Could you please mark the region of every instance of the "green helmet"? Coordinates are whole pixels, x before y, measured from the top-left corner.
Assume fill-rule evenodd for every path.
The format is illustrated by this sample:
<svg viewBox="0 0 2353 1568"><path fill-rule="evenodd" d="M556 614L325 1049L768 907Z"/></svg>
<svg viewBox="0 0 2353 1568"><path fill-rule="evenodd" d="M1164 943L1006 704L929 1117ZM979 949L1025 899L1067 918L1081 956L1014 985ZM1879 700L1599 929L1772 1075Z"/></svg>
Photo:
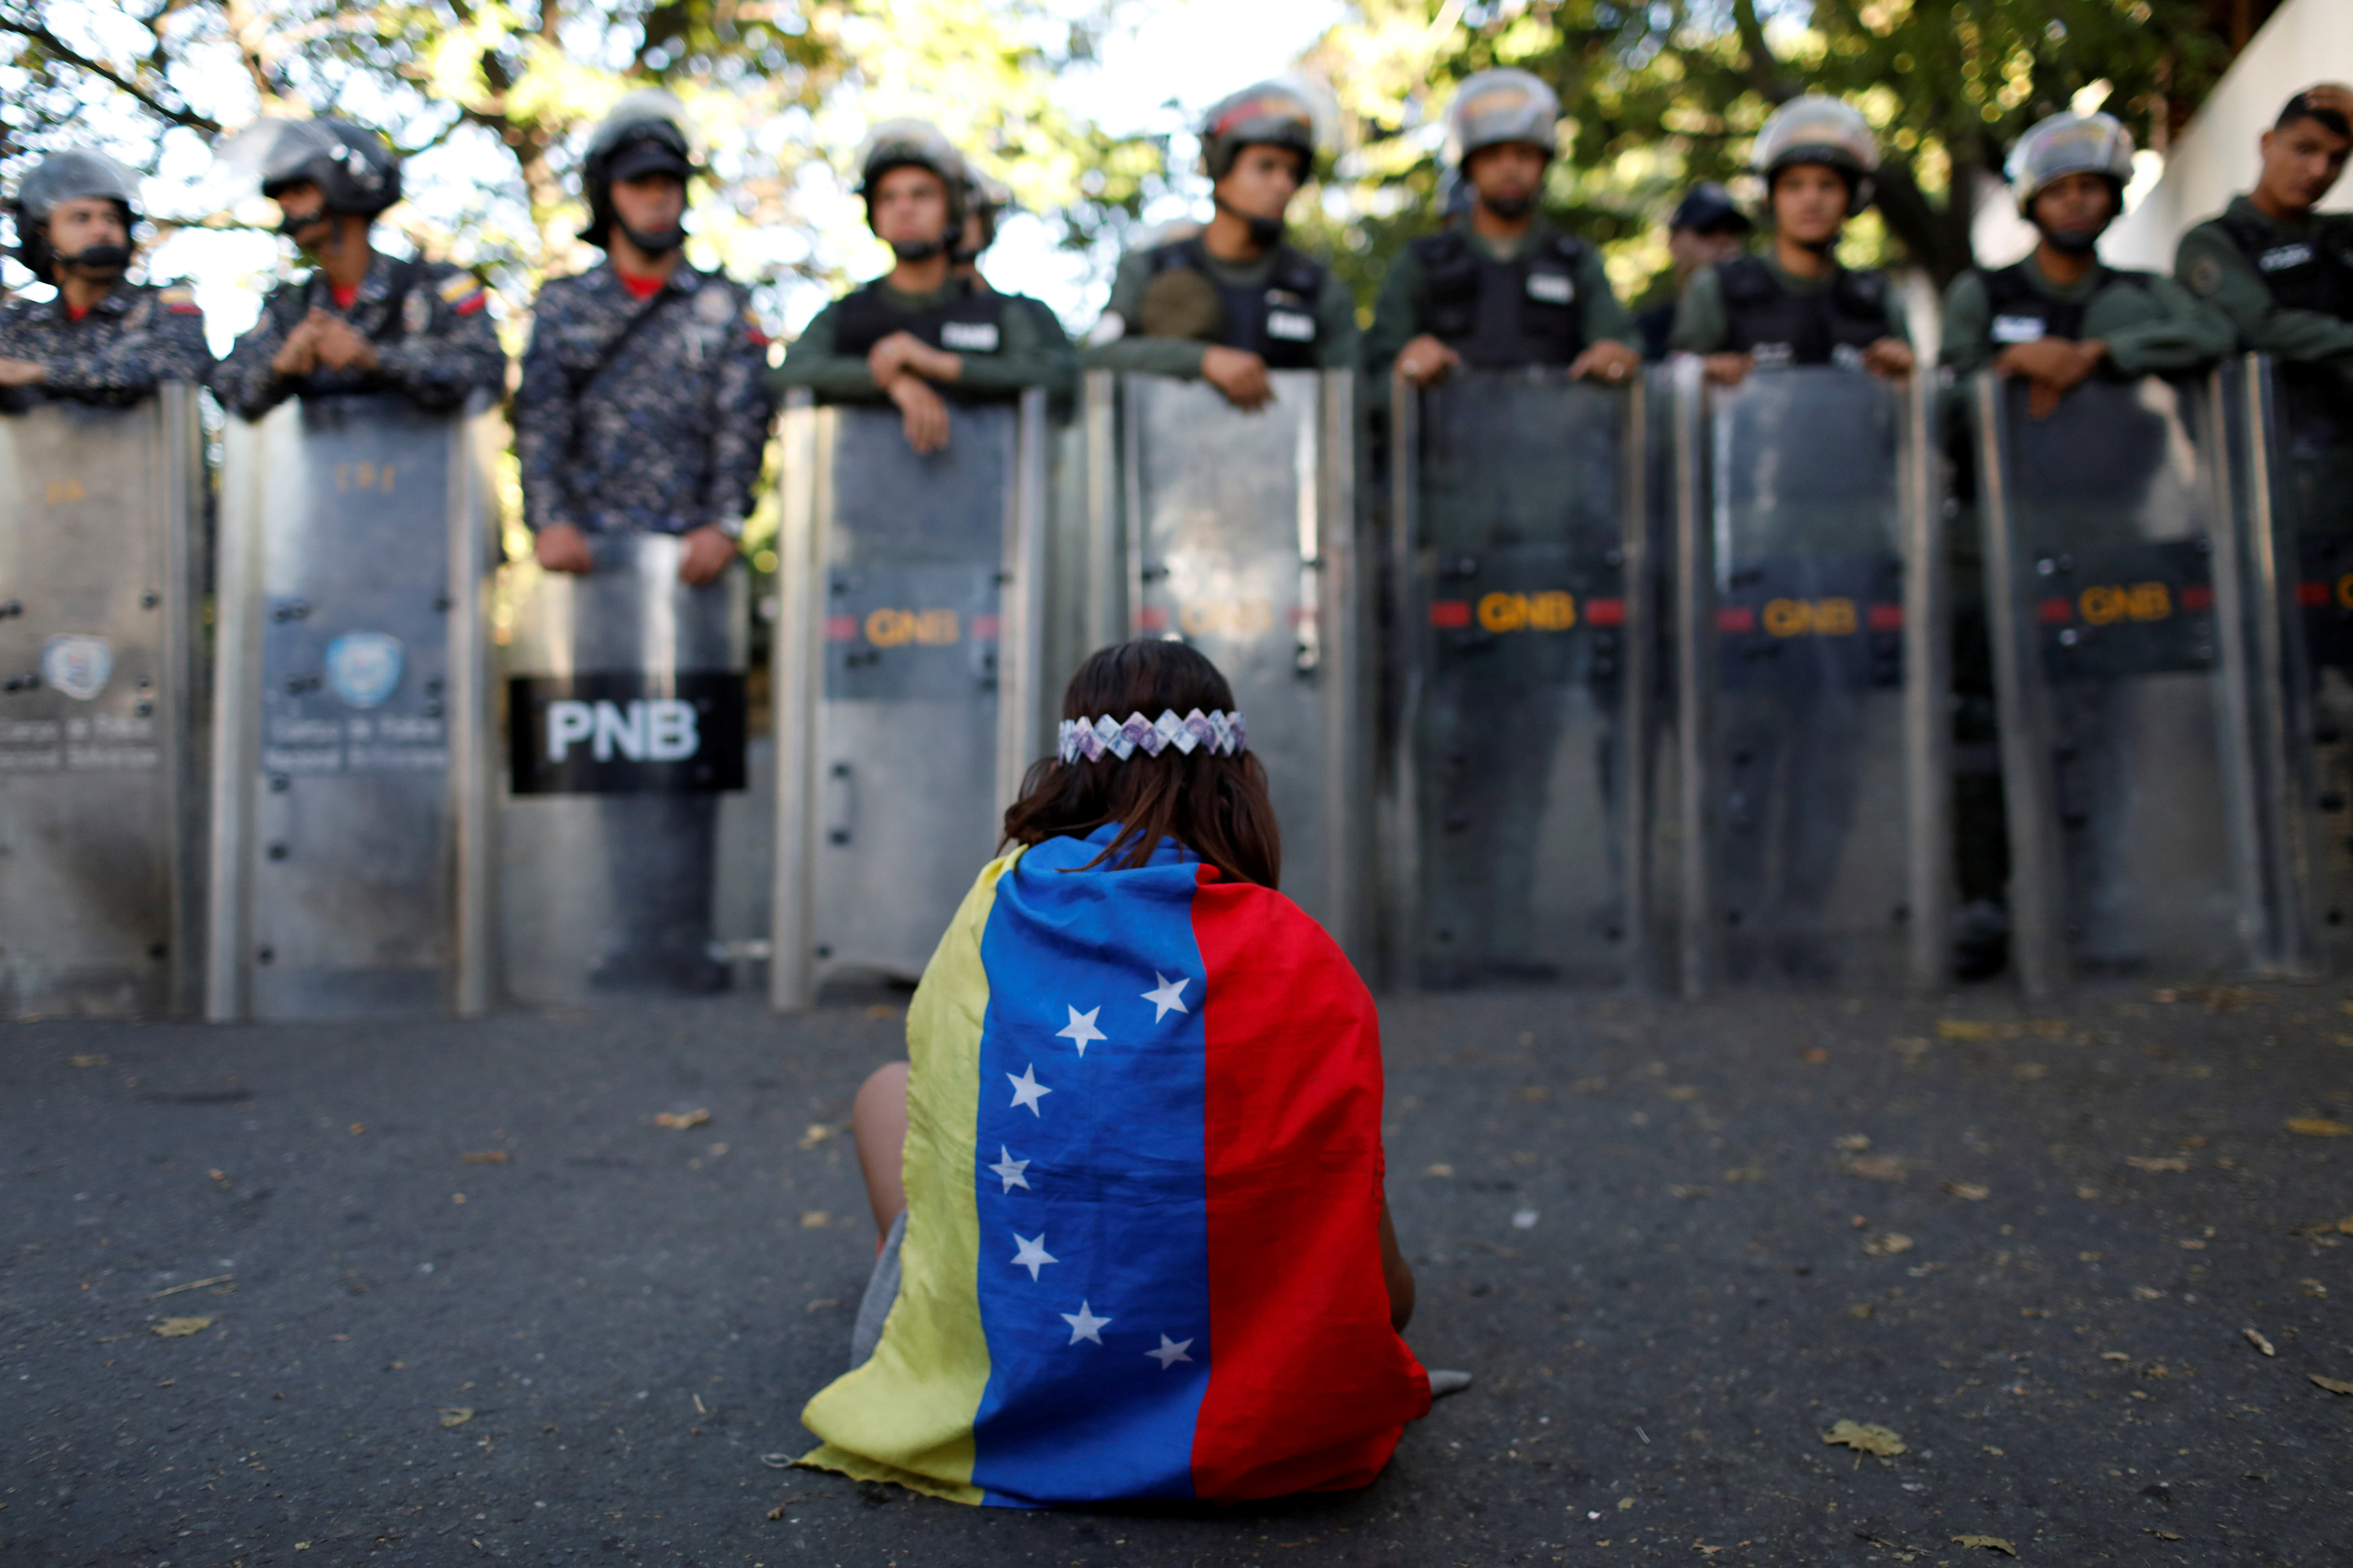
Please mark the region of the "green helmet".
<svg viewBox="0 0 2353 1568"><path fill-rule="evenodd" d="M1317 117L1314 104L1298 88L1280 80L1262 81L1220 100L1207 114L1200 133L1203 171L1214 184L1229 173L1242 147L1254 144L1277 145L1300 153L1303 176L1318 151Z"/></svg>
<svg viewBox="0 0 2353 1568"><path fill-rule="evenodd" d="M2064 112L2043 120L2030 129L2013 148L2004 167L2021 216L2031 217L2033 200L2059 179L2076 173L2103 176L2113 187L2120 211L2123 191L2133 174L2134 143L2130 133L2116 118L2104 113L2084 115Z"/></svg>
<svg viewBox="0 0 2353 1568"><path fill-rule="evenodd" d="M1845 176L1850 191L1848 216L1858 214L1871 202L1878 157L1875 141L1862 113L1839 99L1810 94L1791 100L1770 115L1757 135L1752 156L1752 171L1763 178L1769 196L1775 177L1784 169L1799 164L1820 164L1833 168Z"/></svg>
<svg viewBox="0 0 2353 1568"><path fill-rule="evenodd" d="M1447 110L1447 162L1458 170L1474 153L1489 146L1513 142L1534 143L1549 156L1556 154L1560 107L1553 89L1531 73L1514 69L1495 69L1477 73L1461 83Z"/></svg>

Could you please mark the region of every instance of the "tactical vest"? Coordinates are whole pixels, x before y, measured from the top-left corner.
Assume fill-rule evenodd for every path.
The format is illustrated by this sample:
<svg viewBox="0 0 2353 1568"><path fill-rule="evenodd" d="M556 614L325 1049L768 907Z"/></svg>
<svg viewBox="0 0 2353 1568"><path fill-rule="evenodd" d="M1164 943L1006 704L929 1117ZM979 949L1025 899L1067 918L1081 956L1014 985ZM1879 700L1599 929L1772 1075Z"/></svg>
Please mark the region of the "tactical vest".
<svg viewBox="0 0 2353 1568"><path fill-rule="evenodd" d="M2108 288L2116 284L2147 290L2151 279L2148 273L2096 267L2096 286L2076 300L2056 300L2036 288L2028 272L2028 262L2022 261L1997 271L1978 271L1990 305L1989 335L1994 344L2004 346L2038 341L2046 337L2079 342L2090 306Z"/></svg>
<svg viewBox="0 0 2353 1568"><path fill-rule="evenodd" d="M1890 334L1885 279L1878 271L1836 268L1826 289L1800 295L1786 290L1773 270L1760 258L1742 255L1716 264L1729 337L1728 351L1750 354L1763 366L1859 363L1860 351Z"/></svg>
<svg viewBox="0 0 2353 1568"><path fill-rule="evenodd" d="M990 354L1001 351L1006 296L976 288L969 279L957 279L955 291L946 300L911 313L889 302L881 281L868 284L842 299L835 308L835 353L862 356L884 338L898 331L909 331L930 346L960 354Z"/></svg>
<svg viewBox="0 0 2353 1568"><path fill-rule="evenodd" d="M2331 234L2317 224L2310 238L2282 243L2264 225L2244 214L2224 214L2218 222L2253 267L2278 304L2290 309L2317 311L2343 320L2353 320L2353 240L2341 234Z"/></svg>
<svg viewBox="0 0 2353 1568"><path fill-rule="evenodd" d="M1149 277L1181 268L1199 273L1218 289L1223 307L1222 345L1258 354L1271 369L1314 369L1319 364L1317 305L1326 273L1324 268L1283 244L1275 247L1271 272L1263 286L1227 283L1213 268L1198 236L1158 247L1149 254Z"/></svg>
<svg viewBox="0 0 2353 1568"><path fill-rule="evenodd" d="M1586 345L1577 278L1588 248L1580 239L1547 232L1524 254L1509 261L1496 260L1457 227L1412 243L1411 249L1424 268L1430 297L1427 330L1473 366L1571 363Z"/></svg>

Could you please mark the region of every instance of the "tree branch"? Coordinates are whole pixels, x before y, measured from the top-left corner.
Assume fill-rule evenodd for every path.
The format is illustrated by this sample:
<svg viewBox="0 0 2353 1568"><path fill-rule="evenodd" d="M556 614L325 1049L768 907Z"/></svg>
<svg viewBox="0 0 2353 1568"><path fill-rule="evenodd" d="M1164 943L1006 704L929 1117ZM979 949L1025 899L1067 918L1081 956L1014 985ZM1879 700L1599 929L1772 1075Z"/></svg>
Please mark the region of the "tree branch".
<svg viewBox="0 0 2353 1568"><path fill-rule="evenodd" d="M1796 95L1797 86L1784 75L1779 62L1769 47L1754 0L1733 0L1732 10L1737 35L1747 60L1749 79L1759 93L1777 106Z"/></svg>
<svg viewBox="0 0 2353 1568"><path fill-rule="evenodd" d="M19 21L12 17L0 17L0 32L16 35L35 44L60 62L105 81L136 100L153 112L178 125L216 135L223 127L216 121L184 107L174 107L162 100L147 89L107 65L79 53L44 25Z"/></svg>

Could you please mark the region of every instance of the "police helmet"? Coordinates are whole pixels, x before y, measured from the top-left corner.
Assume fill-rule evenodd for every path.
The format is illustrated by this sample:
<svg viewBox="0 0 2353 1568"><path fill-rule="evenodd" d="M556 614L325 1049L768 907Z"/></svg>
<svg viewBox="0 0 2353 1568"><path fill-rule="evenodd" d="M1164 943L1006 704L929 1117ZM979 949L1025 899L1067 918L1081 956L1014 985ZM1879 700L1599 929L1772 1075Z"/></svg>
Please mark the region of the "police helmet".
<svg viewBox="0 0 2353 1568"><path fill-rule="evenodd" d="M1263 144L1291 148L1300 154L1303 179L1314 162L1318 143L1316 108L1303 90L1291 83L1269 79L1221 99L1207 114L1200 133L1203 171L1213 183L1229 174L1243 146Z"/></svg>
<svg viewBox="0 0 2353 1568"><path fill-rule="evenodd" d="M672 95L657 88L631 93L618 100L591 135L583 163L583 187L590 207L590 221L584 237L602 246L617 219L610 202L613 184L668 173L682 183L699 172L687 132L685 107ZM682 237L674 232L644 237L673 246Z"/></svg>
<svg viewBox="0 0 2353 1568"><path fill-rule="evenodd" d="M1722 184L1710 181L1694 185L1675 206L1669 219L1669 228L1704 234L1723 233L1746 234L1754 226Z"/></svg>
<svg viewBox="0 0 2353 1568"><path fill-rule="evenodd" d="M1768 195L1778 173L1798 164L1822 164L1840 172L1849 186L1848 216L1859 214L1872 200L1878 155L1875 141L1862 113L1845 102L1828 96L1808 95L1788 101L1769 117L1757 136L1752 159L1752 171L1763 178Z"/></svg>
<svg viewBox="0 0 2353 1568"><path fill-rule="evenodd" d="M955 261L960 265L980 260L980 254L997 242L997 221L1013 203L1013 192L1003 181L966 164L965 169L964 199L965 217L980 219L980 243L966 250L961 230L956 237ZM972 226L968 221L964 226L968 230Z"/></svg>
<svg viewBox="0 0 2353 1568"><path fill-rule="evenodd" d="M226 141L216 150L216 159L258 180L261 195L274 199L296 184L309 183L319 186L326 212L372 218L396 204L402 195L401 163L378 134L339 118L305 120L269 119L258 121Z"/></svg>
<svg viewBox="0 0 2353 1568"><path fill-rule="evenodd" d="M2110 184L2120 213L2123 190L2133 175L2134 142L2128 131L2111 115L2063 113L2041 121L2019 139L2004 166L2021 216L2031 218L2033 200L2054 183L2069 174L2090 174L2101 176Z"/></svg>
<svg viewBox="0 0 2353 1568"><path fill-rule="evenodd" d="M54 252L41 228L58 204L71 200L94 198L112 201L121 209L126 230L140 219L138 177L118 162L95 151L77 149L50 154L25 176L11 205L17 231L19 259L43 281L53 281Z"/></svg>
<svg viewBox="0 0 2353 1568"><path fill-rule="evenodd" d="M966 209L969 170L963 156L935 125L922 120L902 117L875 124L857 154L861 178L857 193L865 201L871 227L873 201L883 175L901 167L921 167L938 176L947 190L947 233L951 241L960 235Z"/></svg>
<svg viewBox="0 0 2353 1568"><path fill-rule="evenodd" d="M1556 153L1560 108L1556 95L1547 84L1526 71L1504 68L1480 72L1462 81L1446 112L1448 162L1460 169L1472 154L1487 147L1510 142L1534 143L1550 157Z"/></svg>

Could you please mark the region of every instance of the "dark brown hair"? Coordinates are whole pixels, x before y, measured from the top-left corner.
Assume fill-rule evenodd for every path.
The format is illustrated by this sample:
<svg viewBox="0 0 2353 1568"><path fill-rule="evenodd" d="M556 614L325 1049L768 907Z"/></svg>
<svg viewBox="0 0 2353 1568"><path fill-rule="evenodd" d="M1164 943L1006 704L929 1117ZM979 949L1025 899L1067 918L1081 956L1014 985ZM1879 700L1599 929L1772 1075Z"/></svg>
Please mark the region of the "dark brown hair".
<svg viewBox="0 0 2353 1568"><path fill-rule="evenodd" d="M1155 757L1139 749L1124 762L1110 754L1065 763L1051 756L1034 763L1025 777L1021 798L1005 813L1005 841L1028 846L1063 836L1082 837L1107 824L1119 823L1123 831L1087 867L1112 861L1121 869L1143 867L1161 837L1172 838L1232 879L1274 888L1280 880L1281 838L1263 770L1254 754L1213 755L1204 747L1186 755L1172 745ZM1116 723L1136 712L1155 720L1164 711L1235 711L1229 683L1209 660L1185 643L1140 640L1102 648L1082 663L1067 688L1061 713L1066 720L1111 716Z"/></svg>
<svg viewBox="0 0 2353 1568"><path fill-rule="evenodd" d="M2347 115L2334 108L2323 106L2327 100L2316 101L2310 89L2297 93L2286 101L2274 125L2274 130L2284 130L2302 121L2309 120L2333 134L2341 137L2353 137L2353 121L2349 121Z"/></svg>

